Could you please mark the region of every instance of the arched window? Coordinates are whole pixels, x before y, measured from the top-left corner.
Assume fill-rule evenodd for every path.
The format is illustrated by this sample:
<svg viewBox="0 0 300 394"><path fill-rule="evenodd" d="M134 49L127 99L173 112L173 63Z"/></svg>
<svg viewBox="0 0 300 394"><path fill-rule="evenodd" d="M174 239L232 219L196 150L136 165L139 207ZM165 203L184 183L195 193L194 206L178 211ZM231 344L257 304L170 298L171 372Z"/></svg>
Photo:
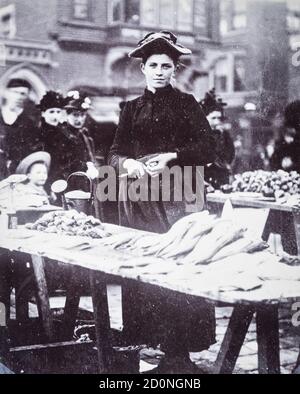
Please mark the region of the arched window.
<svg viewBox="0 0 300 394"><path fill-rule="evenodd" d="M0 83L0 88L3 89L7 86L8 81L13 78L19 78L27 80L30 84L32 88L30 94L30 98L32 101L37 103L45 93L48 87L46 82L42 78L36 70L31 65L25 64L20 64L11 68L1 76Z"/></svg>

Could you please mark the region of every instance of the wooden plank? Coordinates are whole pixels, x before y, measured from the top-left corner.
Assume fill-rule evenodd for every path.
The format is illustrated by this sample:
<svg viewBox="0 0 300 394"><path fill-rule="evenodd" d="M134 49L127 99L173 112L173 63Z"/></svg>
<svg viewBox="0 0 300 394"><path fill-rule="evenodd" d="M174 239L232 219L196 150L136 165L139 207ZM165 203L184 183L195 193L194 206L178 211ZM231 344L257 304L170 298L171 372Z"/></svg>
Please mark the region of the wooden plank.
<svg viewBox="0 0 300 394"><path fill-rule="evenodd" d="M0 362L0 375L5 374L14 374L14 372L12 371L5 365Z"/></svg>
<svg viewBox="0 0 300 394"><path fill-rule="evenodd" d="M27 267L28 255L18 253L13 254L14 268L14 276L15 296L16 320L21 324L29 320L29 297L30 291L29 286L33 278L30 274L29 268Z"/></svg>
<svg viewBox="0 0 300 394"><path fill-rule="evenodd" d="M45 263L43 258L39 256L33 255L32 254L31 258L37 286L37 303L39 312L39 316L42 320L44 331L45 336L47 340L51 341L53 337L53 324L52 317L49 300L48 290L46 281L44 265Z"/></svg>
<svg viewBox="0 0 300 394"><path fill-rule="evenodd" d="M110 322L108 304L107 292L106 283L102 276L92 271L90 273L90 280L95 322L96 339L98 355L99 371L100 374L104 374L110 372L112 368L112 347L110 335Z"/></svg>
<svg viewBox="0 0 300 394"><path fill-rule="evenodd" d="M0 325L0 375L3 374L13 374L13 373L10 369L7 362L9 359L9 337L8 330L7 326L3 325L4 326Z"/></svg>
<svg viewBox="0 0 300 394"><path fill-rule="evenodd" d="M10 354L10 362L9 364L16 373L33 374L72 374L77 373L81 374L90 373L97 374L97 354L94 348L94 342L90 341L81 343L71 342L52 343L43 345L23 346L12 348Z"/></svg>
<svg viewBox="0 0 300 394"><path fill-rule="evenodd" d="M300 212L298 211L293 211L293 217L295 233L297 246L297 251L299 257L300 255Z"/></svg>
<svg viewBox="0 0 300 394"><path fill-rule="evenodd" d="M214 203L224 204L227 199L230 199L232 205L237 205L243 207L264 208L268 208L274 210L284 211L289 212L293 212L294 207L288 205L280 204L276 202L263 201L258 199L252 198L240 197L233 194L213 193L208 193L207 196L207 201Z"/></svg>
<svg viewBox="0 0 300 394"><path fill-rule="evenodd" d="M5 326L0 326L0 361L4 362L4 361L7 356L9 352L9 341L8 328Z"/></svg>
<svg viewBox="0 0 300 394"><path fill-rule="evenodd" d="M295 369L298 368L299 368L299 374L300 372L300 349L299 347L299 352L297 360Z"/></svg>
<svg viewBox="0 0 300 394"><path fill-rule="evenodd" d="M233 372L234 368L242 346L250 324L255 310L251 308L243 306L236 306L233 310L221 347L217 357L215 369L215 373L224 374L229 374Z"/></svg>
<svg viewBox="0 0 300 394"><path fill-rule="evenodd" d="M73 335L77 316L78 314L79 305L81 292L81 288L76 267L71 267L71 272L70 279L66 294L66 300L65 304L63 321L62 328L63 332L62 333L62 338L66 340L71 339Z"/></svg>
<svg viewBox="0 0 300 394"><path fill-rule="evenodd" d="M18 352L35 351L53 348L58 348L74 346L77 347L85 346L86 344L90 344L94 342L90 340L88 341L82 342L68 341L58 342L43 344L39 344L23 346L19 346L11 348L10 347L10 351L11 353Z"/></svg>
<svg viewBox="0 0 300 394"><path fill-rule="evenodd" d="M264 374L279 374L280 372L279 338L279 331L278 308L277 306L265 306L259 305L256 309L257 338L258 348L258 365L259 373Z"/></svg>
<svg viewBox="0 0 300 394"><path fill-rule="evenodd" d="M286 303L299 301L300 297L300 284L296 281L273 281L269 280L262 282L261 288L249 291L228 291L220 292L218 288L214 288L210 291L204 291L198 286L196 281L194 286L190 286L189 275L187 271L187 278L181 278L180 281L168 280L168 275L148 275L140 274L140 270L134 268L135 265L142 266L153 264L158 267L164 260L153 257L142 257L123 251L118 251L108 247L103 246L99 240L94 240L88 239L88 242L95 242L95 247L86 250L57 248L53 247L57 241L61 244L66 240L66 243L74 238L78 242L82 240L76 237L72 237L53 234L47 234L35 231L30 231L31 237L22 239L21 229L16 230L9 230L5 241L0 238L0 247L12 250L18 250L24 253L42 255L50 259L59 261L70 266L82 267L106 275L111 275L113 282L123 280L138 280L144 283L151 284L169 289L169 290L197 296L216 302L230 303L234 305L238 303L243 303L249 305L259 303ZM121 270L121 266L132 266L132 269Z"/></svg>

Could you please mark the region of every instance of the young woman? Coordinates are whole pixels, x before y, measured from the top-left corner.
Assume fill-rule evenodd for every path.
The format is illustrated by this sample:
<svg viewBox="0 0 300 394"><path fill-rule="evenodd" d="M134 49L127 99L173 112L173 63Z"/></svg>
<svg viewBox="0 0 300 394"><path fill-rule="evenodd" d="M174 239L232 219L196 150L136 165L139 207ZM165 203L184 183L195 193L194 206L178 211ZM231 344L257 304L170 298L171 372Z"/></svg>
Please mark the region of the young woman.
<svg viewBox="0 0 300 394"><path fill-rule="evenodd" d="M66 99L58 92L54 91L48 91L42 98L38 106L39 110L41 111L40 136L41 145L40 149L47 152L51 155L52 166L49 174L48 185L50 187L52 182L56 181L58 179L62 178L61 157L61 149L65 142L62 137L62 123L64 107L66 103Z"/></svg>
<svg viewBox="0 0 300 394"><path fill-rule="evenodd" d="M179 56L192 53L187 49L176 43L176 38L172 33L166 32L148 34L141 42L136 49L130 53L131 57L142 58L141 69L145 77L147 86L143 95L135 100L127 102L122 112L114 142L109 155L109 162L117 169L127 174L129 178L135 177L142 178L147 182L175 165L183 169L188 166L201 166L214 161L215 155L213 137L208 123L198 103L192 95L183 93L172 87L171 82L176 72ZM158 232L165 232L177 220L186 214L186 206L185 201L146 201L133 202L128 198L125 202L121 201L119 207L120 224L141 229ZM123 190L133 181L127 179L119 184L121 193L126 194L127 190ZM175 186L170 184L172 190Z"/></svg>
<svg viewBox="0 0 300 394"><path fill-rule="evenodd" d="M149 33L128 56L142 58L141 70L145 77L146 87L144 94L136 99L126 103L121 115L114 142L109 155L109 161L120 173L120 195L119 210L120 224L130 227L155 232L166 232L171 225L186 214L186 202L171 198L165 202L161 195L156 201L134 201L124 196L137 178L151 188L153 179L158 177L160 189L164 186L162 176L164 172L176 165L182 169L188 166L201 166L214 161L215 156L212 132L205 116L195 98L172 87L171 82L175 75L178 64L178 60L181 55L189 55L191 51L177 43L177 39L171 32ZM166 295L163 290L158 289L147 292L136 284L129 288L123 288L123 308L124 330L133 343L160 342L166 354L165 363L166 371L174 370L167 362L176 363L177 372L186 371L185 365L189 364L188 351L199 351L209 347L214 341L214 309L205 303L201 303L192 297L179 295L165 299ZM176 189L175 183L170 182L170 196Z"/></svg>

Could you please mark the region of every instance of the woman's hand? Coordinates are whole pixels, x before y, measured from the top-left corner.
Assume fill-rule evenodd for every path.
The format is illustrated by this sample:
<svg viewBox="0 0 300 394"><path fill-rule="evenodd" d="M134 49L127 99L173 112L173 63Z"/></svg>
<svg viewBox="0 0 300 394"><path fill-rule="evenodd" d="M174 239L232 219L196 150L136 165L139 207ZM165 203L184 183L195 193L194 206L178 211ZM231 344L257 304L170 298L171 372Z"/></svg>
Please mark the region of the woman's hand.
<svg viewBox="0 0 300 394"><path fill-rule="evenodd" d="M148 160L145 164L147 173L151 175L152 177L156 177L157 176L164 171L170 161L177 159L177 153L162 153Z"/></svg>
<svg viewBox="0 0 300 394"><path fill-rule="evenodd" d="M129 177L135 177L140 178L144 176L146 172L145 165L142 163L136 160L132 159L126 159L123 164L123 168L127 170L127 173Z"/></svg>

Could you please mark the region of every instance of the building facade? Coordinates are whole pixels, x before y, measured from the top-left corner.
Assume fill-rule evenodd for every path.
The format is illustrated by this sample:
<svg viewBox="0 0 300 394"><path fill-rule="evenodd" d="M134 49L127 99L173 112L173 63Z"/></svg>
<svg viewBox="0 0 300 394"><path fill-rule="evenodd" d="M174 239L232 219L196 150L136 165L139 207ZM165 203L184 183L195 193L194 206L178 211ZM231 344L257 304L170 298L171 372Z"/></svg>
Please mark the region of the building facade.
<svg viewBox="0 0 300 394"><path fill-rule="evenodd" d="M243 108L246 103L252 102L265 114L279 110L290 100L299 97L300 77L300 57L295 52L300 49L300 2L296 0L220 0L220 23L221 45L220 54L210 72L210 84L215 85L217 90L228 102L230 107Z"/></svg>
<svg viewBox="0 0 300 394"><path fill-rule="evenodd" d="M202 97L209 84L208 71L220 44L219 25L219 0L50 0L46 2L38 0L0 0L0 65L1 69L0 88L3 88L12 76L19 76L29 80L32 84L34 100L40 98L47 88L59 89L63 92L77 88L85 89L98 98L105 108L105 101L110 102L139 94L144 88L139 62L128 58L128 53L148 31L170 30L177 34L181 42L193 50L193 56L189 59L183 59L177 80L178 87L194 93L198 98Z"/></svg>
<svg viewBox="0 0 300 394"><path fill-rule="evenodd" d="M248 169L262 168L267 167L268 158L266 152L266 146L272 146L274 139L283 131L283 112L288 101L299 97L300 87L300 51L300 35L300 0L220 0L220 28L221 44L218 55L215 51L215 60L211 63L209 73L209 86L216 86L216 91L228 105L226 111L232 127L232 135L242 145L244 167Z"/></svg>
<svg viewBox="0 0 300 394"><path fill-rule="evenodd" d="M296 0L289 0L287 3L287 26L289 37L289 100L300 99L300 2Z"/></svg>

